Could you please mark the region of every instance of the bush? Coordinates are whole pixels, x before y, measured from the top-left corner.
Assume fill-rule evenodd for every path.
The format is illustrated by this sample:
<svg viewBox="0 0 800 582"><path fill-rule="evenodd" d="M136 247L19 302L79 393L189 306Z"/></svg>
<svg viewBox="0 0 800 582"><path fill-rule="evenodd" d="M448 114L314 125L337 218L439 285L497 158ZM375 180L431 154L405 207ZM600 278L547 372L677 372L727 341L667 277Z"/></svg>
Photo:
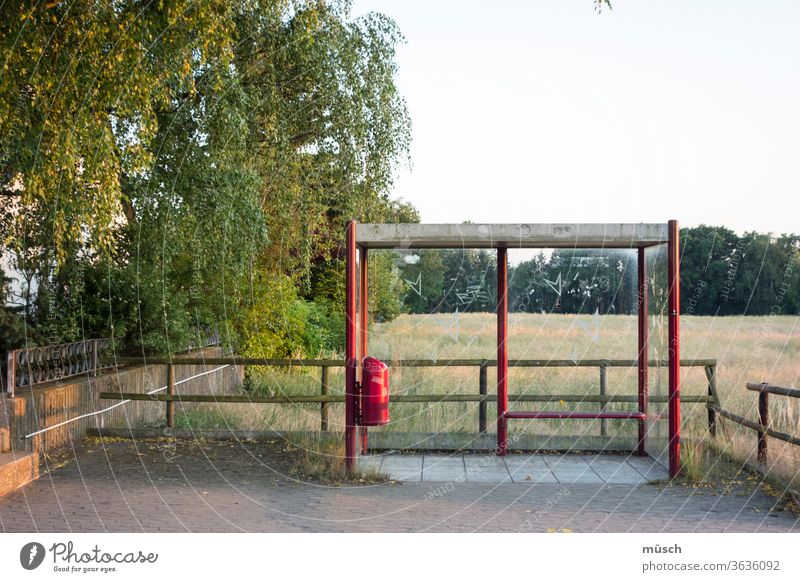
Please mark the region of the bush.
<svg viewBox="0 0 800 582"><path fill-rule="evenodd" d="M339 316L329 303L317 303L299 298L291 278L281 275L268 276L260 276L254 283L250 304L239 324L239 333L244 339L241 351L243 356L265 358L313 358L325 353L337 352L344 347L343 315Z"/></svg>

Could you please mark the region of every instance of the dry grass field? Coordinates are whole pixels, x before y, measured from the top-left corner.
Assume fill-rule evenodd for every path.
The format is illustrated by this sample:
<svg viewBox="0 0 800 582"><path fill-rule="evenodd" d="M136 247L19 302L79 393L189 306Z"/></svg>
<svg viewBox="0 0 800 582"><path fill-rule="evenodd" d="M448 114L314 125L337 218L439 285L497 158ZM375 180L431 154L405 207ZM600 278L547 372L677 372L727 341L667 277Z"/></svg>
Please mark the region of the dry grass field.
<svg viewBox="0 0 800 582"><path fill-rule="evenodd" d="M682 359L713 358L717 360L718 389L723 407L756 421L757 395L745 389L745 383L765 381L784 386L797 386L800 373L800 319L793 317L683 317L682 322ZM636 316L612 315L510 314L510 359L633 359L637 356ZM370 329L369 353L388 362L399 359L495 358L496 327L493 313L471 314L405 315L388 324L376 324ZM320 414L318 405L250 405L211 406L192 412L184 421L205 426L297 430L318 430ZM415 404L392 404L390 424L375 431L477 432L477 403ZM510 371L510 394L597 394L599 390L599 368L515 368ZM478 392L478 368L393 368L390 373L391 394L453 394ZM319 394L319 370L283 371L259 370L256 389L267 394ZM755 434L750 430L721 419L721 429L713 445L716 451L723 451L740 460L755 461ZM599 421L517 420L511 426L511 435L517 431L553 435L599 434ZM800 482L800 449L770 438L771 470L786 480ZM706 441L707 412L702 404L683 404L682 429L689 455L696 453L693 443ZM800 435L800 401L773 395L770 410L776 429ZM609 368L608 394L636 395L636 368ZM703 367L683 369L682 394L703 395L708 387ZM651 359L665 359L666 320L651 317ZM514 406L523 408L592 410L599 405L592 403L553 402ZM651 368L651 394L666 394L666 369ZM637 424L630 421L608 421L608 435L634 435ZM331 370L330 381L332 392L343 391L343 371ZM342 428L342 406L331 406L331 430ZM652 434L664 436L663 420L652 428ZM489 369L489 392L494 392L495 369ZM633 408L634 404L616 403L608 406L617 410ZM497 410L488 405L489 431ZM660 406L652 405L651 411L658 412Z"/></svg>

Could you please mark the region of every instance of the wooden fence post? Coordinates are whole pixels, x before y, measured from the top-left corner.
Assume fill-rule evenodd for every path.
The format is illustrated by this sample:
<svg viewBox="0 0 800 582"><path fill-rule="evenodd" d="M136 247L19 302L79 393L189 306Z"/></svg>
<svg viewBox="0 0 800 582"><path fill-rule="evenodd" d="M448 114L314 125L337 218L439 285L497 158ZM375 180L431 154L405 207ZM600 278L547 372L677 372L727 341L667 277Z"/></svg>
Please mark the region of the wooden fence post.
<svg viewBox="0 0 800 582"><path fill-rule="evenodd" d="M607 394L607 366L600 366L600 396L603 397ZM600 419L600 435L605 437L607 434L607 423L606 419ZM604 413L607 408L607 403L604 399L601 404L601 409Z"/></svg>
<svg viewBox="0 0 800 582"><path fill-rule="evenodd" d="M174 395L175 384L174 375L174 368L172 364L167 365L167 394ZM171 428L174 427L174 402L169 400L166 404L166 425Z"/></svg>
<svg viewBox="0 0 800 582"><path fill-rule="evenodd" d="M713 402L707 404L708 430L711 437L716 437L717 429L717 415L715 407L719 405L716 390L716 373L715 366L706 366L705 370L708 382L708 387L707 391L709 396L713 399Z"/></svg>
<svg viewBox="0 0 800 582"><path fill-rule="evenodd" d="M96 377L98 374L97 367L98 369L98 350L99 340L94 338L91 342L91 354L90 359L91 376Z"/></svg>
<svg viewBox="0 0 800 582"><path fill-rule="evenodd" d="M481 396L486 396L488 393L488 381L487 377L488 371L486 365L481 365L479 375L479 392ZM485 433L487 429L487 419L486 421L487 413L487 404L485 400L482 400L479 405L479 433Z"/></svg>
<svg viewBox="0 0 800 582"><path fill-rule="evenodd" d="M763 464L767 464L767 442L765 430L769 425L768 399L769 393L765 390L760 392L758 404L760 425L763 427L758 432L758 447L757 458L759 463Z"/></svg>
<svg viewBox="0 0 800 582"><path fill-rule="evenodd" d="M321 418L321 431L325 432L329 430L329 411L327 402L321 402L320 406ZM328 366L321 366L321 396L327 396L329 392L328 379Z"/></svg>
<svg viewBox="0 0 800 582"><path fill-rule="evenodd" d="M7 357L7 379L6 392L9 397L14 397L16 380L16 354L15 350L9 350Z"/></svg>

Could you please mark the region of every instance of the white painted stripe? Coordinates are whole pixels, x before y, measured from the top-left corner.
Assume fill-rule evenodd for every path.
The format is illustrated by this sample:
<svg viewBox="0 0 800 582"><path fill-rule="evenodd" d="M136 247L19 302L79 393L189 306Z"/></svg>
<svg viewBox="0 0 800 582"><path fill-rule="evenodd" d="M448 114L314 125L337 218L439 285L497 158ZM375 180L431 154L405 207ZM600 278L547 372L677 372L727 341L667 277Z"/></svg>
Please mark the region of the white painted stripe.
<svg viewBox="0 0 800 582"><path fill-rule="evenodd" d="M104 413L132 401L130 400L122 400L122 401L106 408L96 411L78 416L56 424L52 426L31 433L22 437L25 439L82 419ZM175 386L223 369L231 365L224 365L211 370L200 373L185 379L175 382ZM166 385L162 387L148 392L145 394L153 394L167 389Z"/></svg>

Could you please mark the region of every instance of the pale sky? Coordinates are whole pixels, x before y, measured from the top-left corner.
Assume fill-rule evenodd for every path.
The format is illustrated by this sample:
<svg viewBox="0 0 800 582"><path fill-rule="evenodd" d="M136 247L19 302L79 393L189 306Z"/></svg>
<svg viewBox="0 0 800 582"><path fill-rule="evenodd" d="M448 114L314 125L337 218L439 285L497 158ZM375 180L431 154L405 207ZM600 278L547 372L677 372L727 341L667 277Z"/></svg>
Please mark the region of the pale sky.
<svg viewBox="0 0 800 582"><path fill-rule="evenodd" d="M800 1L613 1L614 10L595 14L592 0L507 1L403 0L355 0L352 15L378 10L394 18L408 40L399 50L399 88L407 101L413 125L412 171L401 170L394 193L414 203L426 222L659 222L675 217L682 225L723 224L737 231L800 232Z"/></svg>

